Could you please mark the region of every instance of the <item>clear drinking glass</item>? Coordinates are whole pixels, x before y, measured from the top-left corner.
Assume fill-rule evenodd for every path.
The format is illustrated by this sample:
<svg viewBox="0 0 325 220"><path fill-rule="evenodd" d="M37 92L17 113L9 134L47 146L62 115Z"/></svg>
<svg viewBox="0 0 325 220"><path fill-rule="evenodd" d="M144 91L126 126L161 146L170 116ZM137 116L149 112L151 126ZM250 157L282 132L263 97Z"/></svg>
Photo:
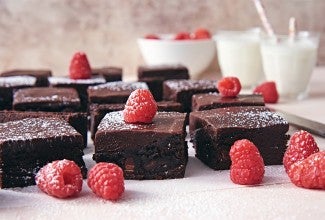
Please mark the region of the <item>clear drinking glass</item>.
<svg viewBox="0 0 325 220"><path fill-rule="evenodd" d="M319 41L319 36L317 33L305 32L299 32L293 39L286 35L278 35L274 37L264 37L261 42L261 49L263 68L267 80L275 81L281 99L284 100L302 99L306 97L308 93L308 87L309 81L317 60L317 53Z"/></svg>
<svg viewBox="0 0 325 220"><path fill-rule="evenodd" d="M261 33L260 29L251 29L246 31L218 31L214 38L216 42L217 47L218 59L221 70L222 76L235 76L239 78L243 88L251 88L257 85L263 78L263 72L260 49L260 45Z"/></svg>

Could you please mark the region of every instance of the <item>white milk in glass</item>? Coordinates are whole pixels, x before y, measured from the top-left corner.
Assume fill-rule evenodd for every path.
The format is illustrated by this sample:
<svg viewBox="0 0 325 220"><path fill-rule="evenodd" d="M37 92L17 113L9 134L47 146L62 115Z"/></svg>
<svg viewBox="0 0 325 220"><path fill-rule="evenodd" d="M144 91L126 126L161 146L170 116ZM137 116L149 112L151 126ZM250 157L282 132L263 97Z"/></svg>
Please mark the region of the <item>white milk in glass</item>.
<svg viewBox="0 0 325 220"><path fill-rule="evenodd" d="M243 87L249 88L254 86L258 84L263 78L263 72L260 49L260 31L220 31L215 37L217 47L218 59L221 70L223 76L235 76L239 78L241 83Z"/></svg>
<svg viewBox="0 0 325 220"><path fill-rule="evenodd" d="M276 39L268 38L263 39L261 46L261 49L264 72L267 80L271 80L276 82L277 89L280 95L280 99L302 99L306 97L308 92L308 84L317 60L318 36L314 34L310 34L307 32L301 32L295 39L291 39L287 36L276 36Z"/></svg>

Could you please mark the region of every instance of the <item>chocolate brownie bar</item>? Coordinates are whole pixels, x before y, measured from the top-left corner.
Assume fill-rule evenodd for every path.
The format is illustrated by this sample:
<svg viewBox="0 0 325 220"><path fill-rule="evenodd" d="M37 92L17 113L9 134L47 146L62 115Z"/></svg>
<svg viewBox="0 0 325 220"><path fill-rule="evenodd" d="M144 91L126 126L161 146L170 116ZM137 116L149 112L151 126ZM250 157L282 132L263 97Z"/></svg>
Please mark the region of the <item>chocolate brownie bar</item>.
<svg viewBox="0 0 325 220"><path fill-rule="evenodd" d="M192 99L192 95L199 93L219 92L218 91L216 85L216 81L210 80L168 80L164 82L163 87L163 99L166 100L174 101L182 103L182 106L185 112L190 112L191 110L192 102L191 104Z"/></svg>
<svg viewBox="0 0 325 220"><path fill-rule="evenodd" d="M286 149L286 144L289 137L286 134L289 128L288 122L276 113L269 111L266 107L258 106L246 106L242 107L237 107L219 108L210 110L190 112L190 133L192 142L196 152L196 157L211 168L217 170L230 168L231 162L229 156L229 152L230 148L236 140L243 139L247 139L253 142L259 150L263 158L266 165L272 165L281 164L284 153Z"/></svg>
<svg viewBox="0 0 325 220"><path fill-rule="evenodd" d="M85 148L87 145L87 138L88 126L87 115L86 113L78 112L73 113L71 112L51 112L29 111L21 111L3 110L5 111L0 111L0 123L5 123L10 121L14 121L21 120L27 118L58 118L63 120L67 122L73 127L83 136L84 146Z"/></svg>
<svg viewBox="0 0 325 220"><path fill-rule="evenodd" d="M101 76L93 76L92 78L88 79L71 79L67 77L50 77L49 80L51 86L54 87L63 87L74 88L78 92L81 104L81 110L83 111L87 111L88 109L88 95L87 90L89 86L92 86L101 84L106 83L106 80Z"/></svg>
<svg viewBox="0 0 325 220"><path fill-rule="evenodd" d="M108 104L115 103L125 103L131 93L132 92L137 89L148 89L148 87L146 83L142 82L129 82L117 81L115 82L110 82L103 84L95 86L90 86L88 89L89 104L90 103Z"/></svg>
<svg viewBox="0 0 325 220"><path fill-rule="evenodd" d="M13 102L13 110L34 111L68 112L80 111L80 100L78 94L76 90L72 88L54 88L38 87L33 88L26 88L17 90L14 95Z"/></svg>
<svg viewBox="0 0 325 220"><path fill-rule="evenodd" d="M152 124L128 124L124 122L122 111L108 113L101 122L99 126L96 134L94 143L95 147L95 152L92 158L97 162L112 162L118 164L124 171L124 175L126 179L156 179L179 178L184 177L185 170L188 158L185 126L185 114L176 112L157 112Z"/></svg>
<svg viewBox="0 0 325 220"><path fill-rule="evenodd" d="M82 136L72 127L65 121L55 118L52 119L48 118L30 118L26 119L4 123L0 124L0 188L21 187L27 186L35 184L35 175L40 168L51 161L63 159L67 159L75 161L80 167L85 178L86 176L87 170L84 162L82 158L83 154L82 150L83 142Z"/></svg>
<svg viewBox="0 0 325 220"><path fill-rule="evenodd" d="M45 87L49 85L48 77L52 76L52 74L51 70L44 69L44 70L25 69L14 69L16 70L11 70L3 72L0 75L1 76L7 77L8 76L32 76L36 78L36 82L35 86L41 87Z"/></svg>
<svg viewBox="0 0 325 220"><path fill-rule="evenodd" d="M96 68L92 68L91 71L92 71L92 75L97 76L101 76L105 78L106 82L118 81L122 81L122 75L123 71L122 68L118 67L114 67L110 66L108 67Z"/></svg>
<svg viewBox="0 0 325 220"><path fill-rule="evenodd" d="M10 77L0 77L0 110L5 109L12 109L13 94L16 89L35 86L36 82L36 78L31 76L12 76Z"/></svg>
<svg viewBox="0 0 325 220"><path fill-rule="evenodd" d="M97 128L101 121L107 113L115 111L119 111L124 109L124 104L91 104L89 110L90 108L90 118L91 116L90 124L91 138L94 139ZM157 102L158 110L159 111L164 111L168 112L173 111L180 112L182 111L181 104L176 102L170 101L160 101L162 102Z"/></svg>
<svg viewBox="0 0 325 220"><path fill-rule="evenodd" d="M189 79L189 75L187 67L186 67L182 65L154 65L152 66L139 66L138 69L138 81L145 82L146 82L156 101L161 101L163 96L163 82L167 80L176 79Z"/></svg>
<svg viewBox="0 0 325 220"><path fill-rule="evenodd" d="M239 95L235 97L224 97L217 93L206 93L204 94L194 94L192 97L192 111L197 111L208 110L218 108L236 106L264 106L264 100L262 95L258 94L247 94Z"/></svg>

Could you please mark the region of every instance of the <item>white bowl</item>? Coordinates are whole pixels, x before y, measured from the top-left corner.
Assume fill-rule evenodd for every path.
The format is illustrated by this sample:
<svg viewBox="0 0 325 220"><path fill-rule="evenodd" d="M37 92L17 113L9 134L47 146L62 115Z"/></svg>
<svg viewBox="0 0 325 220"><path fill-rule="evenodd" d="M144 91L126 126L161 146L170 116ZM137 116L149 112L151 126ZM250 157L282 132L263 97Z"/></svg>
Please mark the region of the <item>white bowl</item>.
<svg viewBox="0 0 325 220"><path fill-rule="evenodd" d="M147 65L170 65L181 64L186 66L189 70L191 76L195 77L207 69L215 56L216 50L213 39L191 40L172 40L170 35L165 35L164 39L154 40L156 39L151 39L139 38L137 42L144 60Z"/></svg>

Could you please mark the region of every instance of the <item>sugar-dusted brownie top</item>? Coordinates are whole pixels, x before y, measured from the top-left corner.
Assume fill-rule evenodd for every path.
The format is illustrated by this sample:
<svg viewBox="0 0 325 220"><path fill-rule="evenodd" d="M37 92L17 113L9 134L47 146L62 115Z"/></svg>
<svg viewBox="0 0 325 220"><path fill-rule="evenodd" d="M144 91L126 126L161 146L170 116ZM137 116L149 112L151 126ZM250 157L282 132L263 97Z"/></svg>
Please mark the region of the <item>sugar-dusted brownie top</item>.
<svg viewBox="0 0 325 220"><path fill-rule="evenodd" d="M117 81L115 82L110 82L103 84L88 87L88 91L89 101L95 103L122 103L126 102L127 99L131 92L137 89L148 89L148 87L146 83L142 82L129 82Z"/></svg>
<svg viewBox="0 0 325 220"><path fill-rule="evenodd" d="M13 87L30 86L34 86L36 82L36 77L30 76L11 76L9 77L0 77L0 87L4 87L6 88Z"/></svg>
<svg viewBox="0 0 325 220"><path fill-rule="evenodd" d="M78 94L76 90L71 88L51 88L37 87L35 88L27 88L18 90L14 95L14 104L21 103L31 103L35 102L39 103L43 102L48 103L54 102L71 103L80 103L80 100Z"/></svg>
<svg viewBox="0 0 325 220"><path fill-rule="evenodd" d="M95 85L104 83L107 81L101 76L95 76L89 79L71 79L67 77L49 77L50 86L51 85L55 86L62 85Z"/></svg>
<svg viewBox="0 0 325 220"><path fill-rule="evenodd" d="M154 118L152 123L148 124L133 124L125 123L123 117L123 111L114 111L116 112L111 112L107 114L103 119L98 127L97 133L103 132L116 131L131 131L144 132L167 133L178 133L183 134L184 124L186 114L182 113L174 112L158 112Z"/></svg>
<svg viewBox="0 0 325 220"><path fill-rule="evenodd" d="M77 110L80 106L80 101L79 96L76 90L72 88L58 88L52 87L48 88L44 87L36 87L34 88L27 88L21 89L15 92L14 96L13 105L14 109L25 110L31 109L32 110L44 110L48 109L48 110L52 109L54 111L65 111L65 109Z"/></svg>
<svg viewBox="0 0 325 220"><path fill-rule="evenodd" d="M169 89L174 91L176 93L182 91L201 90L205 90L209 89L217 91L216 85L217 81L213 80L168 80L164 82L164 86L169 88Z"/></svg>
<svg viewBox="0 0 325 220"><path fill-rule="evenodd" d="M0 123L0 143L11 141L24 141L34 139L47 139L55 137L72 136L81 136L76 130L65 121L60 119L54 118L27 118L20 120L16 121L12 121L5 123Z"/></svg>
<svg viewBox="0 0 325 220"><path fill-rule="evenodd" d="M264 100L262 95L258 94L247 94L239 95L235 97L224 97L217 93L205 93L203 94L194 94L192 97L192 110L195 111L207 110L215 108L234 106L264 106Z"/></svg>
<svg viewBox="0 0 325 220"><path fill-rule="evenodd" d="M143 79L159 79L163 80L172 79L189 79L189 77L188 68L184 66L179 64L180 65L143 65L138 67L138 77L140 80Z"/></svg>
<svg viewBox="0 0 325 220"><path fill-rule="evenodd" d="M265 107L261 106L243 106L239 107L235 107L219 108L210 110L202 111L190 112L190 132L193 132L195 129L209 125L208 126L215 129L232 128L238 128L253 129L267 127L271 127L275 126L279 127L279 133L286 133L289 127L288 122L283 118L279 115L269 110Z"/></svg>

